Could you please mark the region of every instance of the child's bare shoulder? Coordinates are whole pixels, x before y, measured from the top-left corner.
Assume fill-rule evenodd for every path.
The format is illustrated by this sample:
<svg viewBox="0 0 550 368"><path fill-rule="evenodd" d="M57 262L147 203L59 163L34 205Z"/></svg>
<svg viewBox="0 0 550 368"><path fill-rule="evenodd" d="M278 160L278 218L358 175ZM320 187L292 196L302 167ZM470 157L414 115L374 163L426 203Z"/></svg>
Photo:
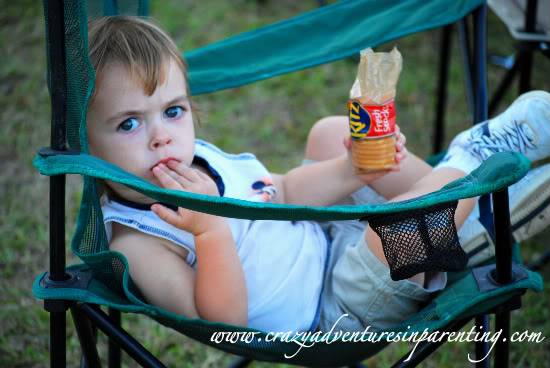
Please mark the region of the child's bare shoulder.
<svg viewBox="0 0 550 368"><path fill-rule="evenodd" d="M112 238L109 246L111 250L118 251L124 254L128 252L135 252L145 248L144 250L158 250L163 249L168 250L185 259L188 254L187 250L165 239L157 237L117 223L112 223Z"/></svg>

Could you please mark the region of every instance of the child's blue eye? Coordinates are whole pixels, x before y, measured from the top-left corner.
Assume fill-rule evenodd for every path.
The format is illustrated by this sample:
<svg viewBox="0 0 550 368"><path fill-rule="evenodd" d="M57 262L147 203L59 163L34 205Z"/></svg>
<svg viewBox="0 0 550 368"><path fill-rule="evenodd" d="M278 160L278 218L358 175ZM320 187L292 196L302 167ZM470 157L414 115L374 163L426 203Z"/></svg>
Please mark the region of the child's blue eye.
<svg viewBox="0 0 550 368"><path fill-rule="evenodd" d="M175 119L180 118L185 110L180 106L174 106L167 108L164 112L164 116L167 118L171 119Z"/></svg>
<svg viewBox="0 0 550 368"><path fill-rule="evenodd" d="M117 130L126 132L130 132L136 129L139 125L139 121L135 118L128 118L120 124L117 128Z"/></svg>

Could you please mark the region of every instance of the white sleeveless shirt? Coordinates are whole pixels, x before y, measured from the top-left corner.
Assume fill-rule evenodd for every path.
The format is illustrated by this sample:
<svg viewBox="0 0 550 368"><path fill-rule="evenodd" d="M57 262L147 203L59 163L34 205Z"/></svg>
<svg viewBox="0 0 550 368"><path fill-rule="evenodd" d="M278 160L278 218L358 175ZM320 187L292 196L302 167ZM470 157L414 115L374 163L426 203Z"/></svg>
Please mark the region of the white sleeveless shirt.
<svg viewBox="0 0 550 368"><path fill-rule="evenodd" d="M248 317L249 327L267 331L301 331L315 328L318 323L321 294L329 247L327 239L320 226L316 222L300 221L248 220L227 218L245 275L248 298ZM265 167L250 152L237 155L228 154L211 144L201 140L196 140L195 159L210 171L222 196L259 202L269 202L276 191L271 176ZM112 235L112 221L170 241L189 251L186 261L191 267L195 267L196 259L193 236L186 232L163 221L150 210L137 209L113 200L106 200L102 206L104 221L109 241Z"/></svg>

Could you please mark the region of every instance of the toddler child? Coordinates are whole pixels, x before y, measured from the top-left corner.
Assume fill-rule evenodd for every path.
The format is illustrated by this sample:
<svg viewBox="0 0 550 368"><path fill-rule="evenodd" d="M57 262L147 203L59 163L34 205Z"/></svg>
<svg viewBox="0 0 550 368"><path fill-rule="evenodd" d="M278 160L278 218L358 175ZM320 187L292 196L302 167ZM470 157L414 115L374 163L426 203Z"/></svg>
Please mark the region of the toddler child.
<svg viewBox="0 0 550 368"><path fill-rule="evenodd" d="M96 73L96 87L87 112L87 132L90 153L164 188L210 195L265 202L327 206L342 202L363 204L378 198L399 201L416 197L439 189L446 184L469 173L494 151L521 151L534 161L550 155L550 97L545 93L527 94L520 98L502 115L460 135L454 140L444 161L434 169L404 149L405 137L399 133L396 146L396 170L361 176L355 176L348 153L349 141L344 118L325 119L315 125L308 139L305 159L315 162L295 168L283 175L272 174L251 154L228 154L211 144L195 138L193 106L188 86L186 65L172 40L156 25L137 17L105 17L89 24L90 59ZM122 253L128 260L131 278L148 302L188 317L252 327L266 331L329 330L338 320L338 329L361 330L367 325L383 329L410 316L431 294L445 287L447 275L443 272L419 274L401 282L391 280L379 237L371 229L358 221L342 221L319 224L311 221L255 221L219 217L159 203L120 184L107 181L101 203L111 250ZM478 129L512 142L520 132L524 143L511 147L496 141L484 146L476 140ZM475 205L475 199L460 200L454 217L458 229L465 221Z"/></svg>

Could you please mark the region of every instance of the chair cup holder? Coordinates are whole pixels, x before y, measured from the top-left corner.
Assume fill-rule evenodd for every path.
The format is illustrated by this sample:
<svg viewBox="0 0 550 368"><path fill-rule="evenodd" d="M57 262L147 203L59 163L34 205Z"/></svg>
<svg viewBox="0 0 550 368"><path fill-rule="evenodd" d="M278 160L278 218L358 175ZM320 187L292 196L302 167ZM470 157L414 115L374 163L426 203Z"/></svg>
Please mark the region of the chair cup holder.
<svg viewBox="0 0 550 368"><path fill-rule="evenodd" d="M391 278L395 281L409 278L419 273L426 272L457 271L466 268L468 258L459 243L456 227L454 221L454 216L458 202L454 201L439 204L425 208L384 215L379 215L368 219L370 227L381 237L383 251L389 265Z"/></svg>

